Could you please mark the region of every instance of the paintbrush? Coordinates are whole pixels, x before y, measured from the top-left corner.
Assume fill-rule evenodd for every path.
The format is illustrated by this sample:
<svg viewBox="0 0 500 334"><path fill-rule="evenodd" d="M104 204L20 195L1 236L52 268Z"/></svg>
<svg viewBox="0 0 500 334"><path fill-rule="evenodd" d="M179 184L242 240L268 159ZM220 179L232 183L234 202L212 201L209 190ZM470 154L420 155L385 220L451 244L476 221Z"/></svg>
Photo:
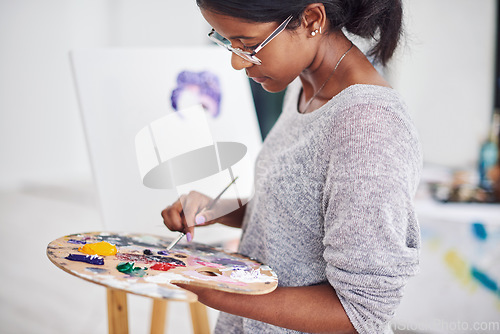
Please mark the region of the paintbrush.
<svg viewBox="0 0 500 334"><path fill-rule="evenodd" d="M226 191L238 178L238 176L237 176L216 196L205 208L205 210L211 210L221 197ZM167 248L167 250L171 250L186 234L182 232L180 232L179 236L170 243L170 244Z"/></svg>

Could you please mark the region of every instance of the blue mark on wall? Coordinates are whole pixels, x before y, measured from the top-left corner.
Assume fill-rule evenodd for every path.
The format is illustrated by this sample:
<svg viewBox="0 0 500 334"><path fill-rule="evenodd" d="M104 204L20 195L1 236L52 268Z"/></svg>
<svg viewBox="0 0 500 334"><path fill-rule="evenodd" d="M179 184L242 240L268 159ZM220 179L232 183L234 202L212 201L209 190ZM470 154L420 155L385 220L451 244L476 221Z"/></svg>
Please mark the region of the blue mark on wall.
<svg viewBox="0 0 500 334"><path fill-rule="evenodd" d="M473 278L477 281L483 286L489 290L493 291L494 292L500 293L498 283L496 282L485 273L474 267L472 267L471 270L471 274Z"/></svg>
<svg viewBox="0 0 500 334"><path fill-rule="evenodd" d="M486 228L483 223L478 222L476 222L472 224L472 229L473 233L478 239L483 241L487 239L488 237L488 232L487 234Z"/></svg>

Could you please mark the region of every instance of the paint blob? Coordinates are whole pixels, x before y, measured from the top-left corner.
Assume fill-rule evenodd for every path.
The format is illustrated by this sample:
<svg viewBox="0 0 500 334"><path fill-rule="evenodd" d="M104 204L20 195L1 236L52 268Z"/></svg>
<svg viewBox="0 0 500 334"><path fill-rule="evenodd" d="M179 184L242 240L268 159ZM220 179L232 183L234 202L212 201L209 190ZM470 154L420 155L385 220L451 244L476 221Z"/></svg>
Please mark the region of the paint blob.
<svg viewBox="0 0 500 334"><path fill-rule="evenodd" d="M117 254L117 250L116 246L105 241L95 243L87 244L83 245L85 246L79 247L79 251L85 254L92 255L108 256Z"/></svg>
<svg viewBox="0 0 500 334"><path fill-rule="evenodd" d="M86 263L98 265L104 265L104 259L96 255L90 255L74 254L70 254L64 258L73 261L85 262Z"/></svg>
<svg viewBox="0 0 500 334"><path fill-rule="evenodd" d="M190 281L191 280L182 275L169 272L165 272L155 275L153 275L144 277L144 280L148 282L157 283L161 283L165 284L169 283L173 280L174 280L182 282Z"/></svg>
<svg viewBox="0 0 500 334"><path fill-rule="evenodd" d="M76 234L65 236L54 241L47 246L47 255L57 266L82 278L105 286L155 298L174 298L191 302L195 300L195 295L186 292L175 286L175 283L191 284L226 291L241 293L258 294L272 291L277 285L275 274L268 268L257 269L263 264L238 254L228 253L216 248L196 243L182 244L172 251L166 250L171 240L150 235L120 234L103 232L84 234ZM234 270L243 270L246 272L238 272L230 276Z"/></svg>
<svg viewBox="0 0 500 334"><path fill-rule="evenodd" d="M120 272L136 277L142 277L147 274L146 273L147 268L135 267L133 262L122 262L117 265L116 269Z"/></svg>
<svg viewBox="0 0 500 334"><path fill-rule="evenodd" d="M235 267L239 267L243 269L244 268L248 268L247 264L244 262L237 260L229 258L215 258L217 259L213 259L211 262L225 266L232 265Z"/></svg>
<svg viewBox="0 0 500 334"><path fill-rule="evenodd" d="M197 260L196 263L207 267L214 268L226 268L223 265L215 263L203 261L201 260Z"/></svg>
<svg viewBox="0 0 500 334"><path fill-rule="evenodd" d="M156 263L149 268L151 269L161 271L167 271L173 268L177 267L177 265L170 263L164 263L158 262Z"/></svg>
<svg viewBox="0 0 500 334"><path fill-rule="evenodd" d="M238 281L246 283L256 283L261 282L265 283L276 280L274 279L276 278L265 275L262 275L259 269L254 269L250 270L235 270L231 273L230 277Z"/></svg>
<svg viewBox="0 0 500 334"><path fill-rule="evenodd" d="M84 240L69 239L67 242L69 243L76 244L81 244L85 245L86 243L86 241Z"/></svg>
<svg viewBox="0 0 500 334"><path fill-rule="evenodd" d="M166 257L150 255L135 254L127 253L118 253L116 256L119 260L129 262L139 262L143 263L148 264L159 262L164 263L172 263L178 266L185 266L185 263L183 261L170 257Z"/></svg>

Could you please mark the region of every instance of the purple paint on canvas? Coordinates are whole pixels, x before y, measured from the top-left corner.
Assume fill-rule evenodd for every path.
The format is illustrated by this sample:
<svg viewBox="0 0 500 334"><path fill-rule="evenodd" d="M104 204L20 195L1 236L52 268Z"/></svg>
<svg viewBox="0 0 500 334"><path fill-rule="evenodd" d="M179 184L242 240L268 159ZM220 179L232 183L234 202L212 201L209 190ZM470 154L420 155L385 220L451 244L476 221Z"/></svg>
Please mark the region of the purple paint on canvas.
<svg viewBox="0 0 500 334"><path fill-rule="evenodd" d="M221 92L219 79L217 75L208 71L197 72L183 71L178 74L177 81L177 87L171 92L171 104L175 111L180 109L178 104L181 99L181 96L185 93L189 93L193 96L197 96L197 102L201 104L207 113L214 117L218 117L220 112L221 96Z"/></svg>
<svg viewBox="0 0 500 334"><path fill-rule="evenodd" d="M93 256L88 255L78 254L70 254L64 258L72 261L76 261L83 262L96 265L104 265L104 259L98 256L92 255Z"/></svg>

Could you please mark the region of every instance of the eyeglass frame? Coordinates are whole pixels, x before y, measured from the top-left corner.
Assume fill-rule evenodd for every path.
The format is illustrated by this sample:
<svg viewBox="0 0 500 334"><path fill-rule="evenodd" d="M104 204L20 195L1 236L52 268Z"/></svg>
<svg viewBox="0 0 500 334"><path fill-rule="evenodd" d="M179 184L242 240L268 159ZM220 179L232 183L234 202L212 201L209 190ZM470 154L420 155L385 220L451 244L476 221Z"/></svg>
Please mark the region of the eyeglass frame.
<svg viewBox="0 0 500 334"><path fill-rule="evenodd" d="M291 15L282 23L262 42L251 52L242 50L239 48L234 48L230 45L223 43L222 39L229 41L223 36L216 32L214 28L208 33L208 38L220 46L221 46L239 56L245 60L250 62L256 65L261 65L262 63L260 59L255 56L260 50L283 31L287 26L292 19L294 15ZM213 36L216 34L222 38L220 39Z"/></svg>

